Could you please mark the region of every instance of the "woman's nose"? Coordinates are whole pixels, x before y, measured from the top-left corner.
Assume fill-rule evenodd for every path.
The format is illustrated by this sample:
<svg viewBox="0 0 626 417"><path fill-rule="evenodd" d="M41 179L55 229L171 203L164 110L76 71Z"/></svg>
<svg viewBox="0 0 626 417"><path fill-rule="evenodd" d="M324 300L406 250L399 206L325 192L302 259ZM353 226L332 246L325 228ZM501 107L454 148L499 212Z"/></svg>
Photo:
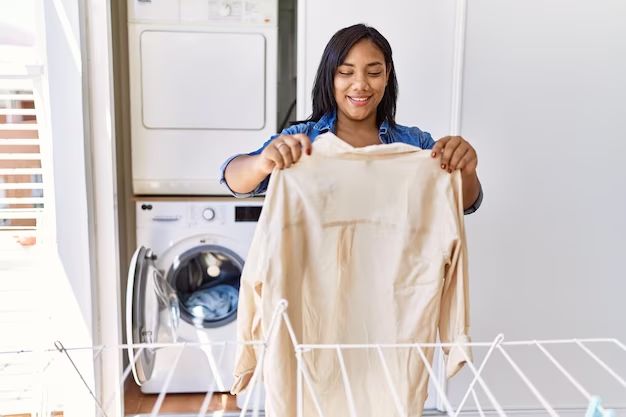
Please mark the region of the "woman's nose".
<svg viewBox="0 0 626 417"><path fill-rule="evenodd" d="M354 81L353 83L353 87L360 90L365 90L369 89L369 84L366 77L363 75L355 75Z"/></svg>

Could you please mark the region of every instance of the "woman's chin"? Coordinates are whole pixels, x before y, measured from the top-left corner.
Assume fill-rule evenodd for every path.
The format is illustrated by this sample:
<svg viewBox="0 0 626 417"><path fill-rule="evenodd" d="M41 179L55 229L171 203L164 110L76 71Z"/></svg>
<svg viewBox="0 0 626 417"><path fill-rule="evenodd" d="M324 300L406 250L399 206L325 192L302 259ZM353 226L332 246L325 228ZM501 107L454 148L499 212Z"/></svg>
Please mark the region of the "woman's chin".
<svg viewBox="0 0 626 417"><path fill-rule="evenodd" d="M366 120L371 117L374 116L373 112L357 111L348 111L350 112L345 112L346 116L351 120L356 121L362 121Z"/></svg>

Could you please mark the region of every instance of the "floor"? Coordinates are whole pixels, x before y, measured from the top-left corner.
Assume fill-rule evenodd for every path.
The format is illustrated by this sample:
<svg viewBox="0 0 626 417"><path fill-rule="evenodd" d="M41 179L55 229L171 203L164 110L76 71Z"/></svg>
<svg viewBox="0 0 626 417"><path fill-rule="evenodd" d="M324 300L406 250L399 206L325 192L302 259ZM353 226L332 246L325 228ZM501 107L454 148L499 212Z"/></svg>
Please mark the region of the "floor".
<svg viewBox="0 0 626 417"><path fill-rule="evenodd" d="M125 415L149 414L157 400L158 394L143 394L135 383L129 382L125 389L124 407ZM206 395L205 394L167 394L159 412L161 413L182 413L197 414ZM208 411L236 412L240 411L236 404L236 397L226 393L215 393L210 404Z"/></svg>

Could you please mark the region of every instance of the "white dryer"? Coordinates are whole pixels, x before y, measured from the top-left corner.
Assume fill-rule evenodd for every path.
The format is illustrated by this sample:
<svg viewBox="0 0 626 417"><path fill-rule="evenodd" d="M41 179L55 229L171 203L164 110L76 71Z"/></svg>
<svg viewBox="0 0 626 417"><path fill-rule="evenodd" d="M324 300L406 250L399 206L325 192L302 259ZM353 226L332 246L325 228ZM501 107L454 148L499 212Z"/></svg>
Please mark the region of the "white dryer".
<svg viewBox="0 0 626 417"><path fill-rule="evenodd" d="M224 197L199 199L192 201L139 200L136 204L137 232L137 249L131 263L127 288L126 327L128 343L143 343L193 342L180 353L177 366L173 366L181 348L151 346L129 350L129 359L133 365L133 374L143 393L228 391L232 385L236 335L236 308L241 273L262 205L262 199L239 200ZM206 342L231 342L223 345L210 346ZM169 385L164 385L172 368Z"/></svg>
<svg viewBox="0 0 626 417"><path fill-rule="evenodd" d="M251 151L276 132L277 104L277 38L278 0L128 0L129 60L132 171L134 193L138 195L228 195L220 181L219 166L229 155Z"/></svg>

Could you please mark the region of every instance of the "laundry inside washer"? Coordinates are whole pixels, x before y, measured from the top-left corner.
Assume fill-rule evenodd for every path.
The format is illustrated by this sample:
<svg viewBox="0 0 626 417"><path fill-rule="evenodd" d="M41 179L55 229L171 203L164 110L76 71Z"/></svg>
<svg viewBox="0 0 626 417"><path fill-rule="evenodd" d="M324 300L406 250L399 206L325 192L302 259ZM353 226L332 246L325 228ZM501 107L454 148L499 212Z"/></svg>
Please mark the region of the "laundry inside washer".
<svg viewBox="0 0 626 417"><path fill-rule="evenodd" d="M243 265L236 255L223 248L206 248L201 247L182 255L171 271L169 281L175 289L181 303L181 318L197 327L205 328L224 324L236 318L240 278Z"/></svg>
<svg viewBox="0 0 626 417"><path fill-rule="evenodd" d="M237 308L238 295L237 290L230 286L220 284L212 287L204 288L195 291L187 300L185 306L195 318L199 318L203 320L210 320L221 319L227 316Z"/></svg>

